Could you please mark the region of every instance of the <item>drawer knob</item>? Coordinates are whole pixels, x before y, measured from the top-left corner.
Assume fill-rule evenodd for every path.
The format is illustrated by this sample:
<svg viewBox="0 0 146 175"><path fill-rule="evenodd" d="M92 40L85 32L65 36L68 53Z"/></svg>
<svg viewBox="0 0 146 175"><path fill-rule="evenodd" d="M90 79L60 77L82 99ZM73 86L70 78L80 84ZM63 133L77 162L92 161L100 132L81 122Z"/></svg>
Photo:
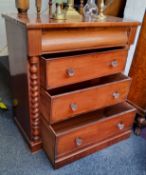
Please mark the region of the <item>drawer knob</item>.
<svg viewBox="0 0 146 175"><path fill-rule="evenodd" d="M78 137L78 138L75 139L75 142L77 146L78 146L82 145L83 141L82 139Z"/></svg>
<svg viewBox="0 0 146 175"><path fill-rule="evenodd" d="M117 67L118 65L118 61L117 60L113 60L111 64L113 68L114 67Z"/></svg>
<svg viewBox="0 0 146 175"><path fill-rule="evenodd" d="M120 93L118 92L114 92L113 94L113 98L116 99L118 99L120 97Z"/></svg>
<svg viewBox="0 0 146 175"><path fill-rule="evenodd" d="M75 70L72 68L68 68L67 70L67 74L69 77L73 77L75 74Z"/></svg>
<svg viewBox="0 0 146 175"><path fill-rule="evenodd" d="M123 130L125 127L126 126L122 123L118 123L118 125L117 125L119 129L119 130Z"/></svg>
<svg viewBox="0 0 146 175"><path fill-rule="evenodd" d="M70 106L72 111L75 112L78 108L78 107L76 103L72 103Z"/></svg>

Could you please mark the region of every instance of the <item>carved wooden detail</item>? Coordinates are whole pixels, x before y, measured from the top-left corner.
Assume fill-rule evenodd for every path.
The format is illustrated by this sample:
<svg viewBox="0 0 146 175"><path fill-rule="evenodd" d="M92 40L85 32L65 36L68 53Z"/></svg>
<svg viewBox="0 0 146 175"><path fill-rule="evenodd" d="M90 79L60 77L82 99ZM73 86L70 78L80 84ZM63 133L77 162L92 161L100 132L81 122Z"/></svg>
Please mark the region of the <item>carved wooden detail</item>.
<svg viewBox="0 0 146 175"><path fill-rule="evenodd" d="M31 133L32 131L32 139L35 143L36 142L40 140L40 129L39 124L40 126L39 108L39 93L40 89L39 84L39 57L30 57L29 62L29 72L30 74L29 78L30 86L30 107L31 119L31 123L30 121L32 130Z"/></svg>

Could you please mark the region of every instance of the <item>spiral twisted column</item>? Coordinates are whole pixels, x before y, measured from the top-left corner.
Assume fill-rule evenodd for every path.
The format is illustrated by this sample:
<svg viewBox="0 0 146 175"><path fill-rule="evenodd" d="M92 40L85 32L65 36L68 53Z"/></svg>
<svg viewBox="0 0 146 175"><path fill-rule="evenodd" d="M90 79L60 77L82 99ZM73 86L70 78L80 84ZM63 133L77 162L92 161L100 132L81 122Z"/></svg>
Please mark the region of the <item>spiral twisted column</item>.
<svg viewBox="0 0 146 175"><path fill-rule="evenodd" d="M40 89L39 76L39 57L30 57L29 62L29 70L30 74L29 78L30 86L30 106L31 120L31 124L32 132L31 130L32 135L32 139L35 143L36 142L40 141L40 126L39 105L39 101L40 97L39 93Z"/></svg>

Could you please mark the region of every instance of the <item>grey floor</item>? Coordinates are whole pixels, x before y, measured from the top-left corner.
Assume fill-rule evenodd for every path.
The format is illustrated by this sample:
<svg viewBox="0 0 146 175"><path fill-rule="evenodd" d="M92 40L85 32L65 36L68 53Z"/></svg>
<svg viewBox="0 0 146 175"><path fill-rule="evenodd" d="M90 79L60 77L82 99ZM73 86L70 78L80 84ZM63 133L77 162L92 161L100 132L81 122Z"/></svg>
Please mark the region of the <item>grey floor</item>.
<svg viewBox="0 0 146 175"><path fill-rule="evenodd" d="M69 165L63 167L57 170L53 170L44 152L40 150L37 154L32 155L19 132L12 119L12 113L11 100L9 86L9 80L8 73L4 66L7 62L4 61L4 65L3 64L0 63L0 95L7 104L10 110L6 112L0 112L0 175L146 175L146 140L140 137L133 135L127 140L119 143L108 148L86 157Z"/></svg>

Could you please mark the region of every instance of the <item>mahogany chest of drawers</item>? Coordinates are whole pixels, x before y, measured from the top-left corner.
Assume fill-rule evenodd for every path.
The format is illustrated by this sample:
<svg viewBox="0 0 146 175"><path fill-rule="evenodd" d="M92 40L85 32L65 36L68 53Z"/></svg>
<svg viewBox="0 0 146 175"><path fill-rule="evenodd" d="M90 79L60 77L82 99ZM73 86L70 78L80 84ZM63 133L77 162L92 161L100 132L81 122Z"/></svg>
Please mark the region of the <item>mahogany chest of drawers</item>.
<svg viewBox="0 0 146 175"><path fill-rule="evenodd" d="M26 139L32 151L36 151L40 149L42 145L48 156L55 168L59 167L65 164L101 149L119 141L129 137L135 114L135 109L125 101L130 87L131 79L122 73L124 69L126 62L129 47L133 43L137 27L140 23L109 16L104 22L74 21L56 21L51 20L46 16L41 16L39 19L34 16L18 16L14 14L12 15L2 15L5 19L8 42L9 54L10 71L12 79L12 88L15 105L15 120Z"/></svg>

